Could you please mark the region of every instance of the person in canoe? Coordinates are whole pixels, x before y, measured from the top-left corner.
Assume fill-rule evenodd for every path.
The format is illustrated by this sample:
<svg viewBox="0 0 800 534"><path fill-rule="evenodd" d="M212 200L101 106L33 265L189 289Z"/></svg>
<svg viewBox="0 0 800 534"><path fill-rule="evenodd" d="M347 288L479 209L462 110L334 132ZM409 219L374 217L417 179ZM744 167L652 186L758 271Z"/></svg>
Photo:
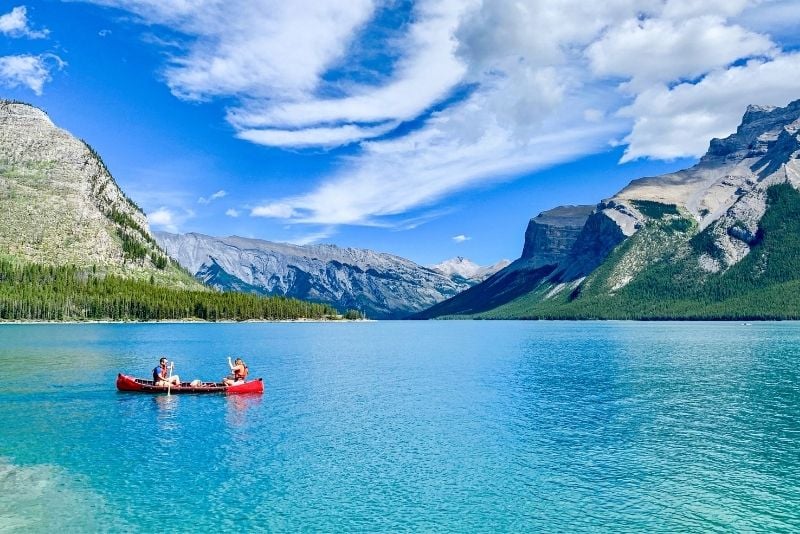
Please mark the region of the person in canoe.
<svg viewBox="0 0 800 534"><path fill-rule="evenodd" d="M235 385L244 383L249 372L248 368L242 359L237 357L233 363L230 357L228 357L228 364L232 373L224 378L223 377L222 383L227 386Z"/></svg>
<svg viewBox="0 0 800 534"><path fill-rule="evenodd" d="M170 374L170 370L168 369L166 356L159 359L159 364L153 370L153 381L155 386L166 386L170 385L176 386L180 386L180 379L178 375Z"/></svg>

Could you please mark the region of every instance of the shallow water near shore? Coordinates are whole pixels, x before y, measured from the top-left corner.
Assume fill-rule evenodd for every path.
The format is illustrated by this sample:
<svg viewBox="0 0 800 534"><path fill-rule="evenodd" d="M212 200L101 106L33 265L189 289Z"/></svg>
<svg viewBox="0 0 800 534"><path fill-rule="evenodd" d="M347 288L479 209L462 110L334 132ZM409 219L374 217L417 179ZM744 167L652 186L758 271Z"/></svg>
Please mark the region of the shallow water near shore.
<svg viewBox="0 0 800 534"><path fill-rule="evenodd" d="M651 530L657 531L800 530L800 322L742 323L529 322L437 321L433 322L179 324L0 325L0 531L18 532L224 529L390 531ZM146 377L162 353L174 361L182 380L215 380L227 373L226 355L245 357L253 376L264 376L266 388L262 396L147 395L116 392L113 381L119 371Z"/></svg>

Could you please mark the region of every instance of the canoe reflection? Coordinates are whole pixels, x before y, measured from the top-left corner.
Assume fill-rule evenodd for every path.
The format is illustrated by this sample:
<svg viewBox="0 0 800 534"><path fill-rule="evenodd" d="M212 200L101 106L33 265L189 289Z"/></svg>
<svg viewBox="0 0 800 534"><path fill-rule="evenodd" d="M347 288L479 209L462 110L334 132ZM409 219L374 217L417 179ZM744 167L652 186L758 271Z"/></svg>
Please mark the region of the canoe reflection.
<svg viewBox="0 0 800 534"><path fill-rule="evenodd" d="M260 405L262 400L262 395L258 393L254 394L247 394L231 395L227 396L228 406L228 420L232 425L241 426L247 422L248 412L252 412L254 408Z"/></svg>

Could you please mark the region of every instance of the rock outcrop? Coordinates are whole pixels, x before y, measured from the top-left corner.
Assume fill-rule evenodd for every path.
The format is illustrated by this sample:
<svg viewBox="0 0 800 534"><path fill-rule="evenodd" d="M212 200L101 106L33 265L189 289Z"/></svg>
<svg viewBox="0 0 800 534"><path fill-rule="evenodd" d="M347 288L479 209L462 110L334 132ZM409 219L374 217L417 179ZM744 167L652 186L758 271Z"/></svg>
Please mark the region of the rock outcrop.
<svg viewBox="0 0 800 534"><path fill-rule="evenodd" d="M465 280L455 280L449 276L397 256L361 249L343 248L332 245L311 245L303 246L237 237L218 238L195 233L181 235L156 232L156 239L171 256L202 281L221 290L243 291L271 295L281 295L331 304L342 311L353 309L363 312L370 318L385 319L405 317L452 296L469 287L470 283Z"/></svg>
<svg viewBox="0 0 800 534"><path fill-rule="evenodd" d="M568 256L594 207L585 205L557 207L541 213L530 220L525 233L525 239L521 259L527 261L531 267L536 268L546 265L557 265Z"/></svg>

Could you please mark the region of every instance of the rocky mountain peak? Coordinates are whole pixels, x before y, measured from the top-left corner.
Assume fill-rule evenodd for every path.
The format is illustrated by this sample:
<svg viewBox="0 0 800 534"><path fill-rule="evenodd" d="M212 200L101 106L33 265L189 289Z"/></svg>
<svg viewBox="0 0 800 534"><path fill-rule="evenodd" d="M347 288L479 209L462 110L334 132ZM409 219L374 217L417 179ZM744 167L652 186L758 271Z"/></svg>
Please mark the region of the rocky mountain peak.
<svg viewBox="0 0 800 534"><path fill-rule="evenodd" d="M420 314L420 317L481 313L487 310L505 310L494 317L533 317L533 308L546 317L562 317L561 312L551 313L556 302L573 310L573 317L595 316L597 303L606 302L629 290L630 302L650 308L645 314L661 314L661 301L635 300L656 295L667 298L681 291L686 295L714 295L714 304L721 293L713 293L733 279L736 283L724 288L732 294L760 289L767 277L782 281L795 277L790 266L799 255L791 219L800 209L800 99L784 107L748 106L737 131L724 139L712 139L708 153L695 165L681 171L634 180L614 196L571 213L575 207L559 207L532 218L528 226L522 258L484 282ZM751 311L748 302L758 291L754 291L735 305ZM732 271L748 275L726 279L720 275ZM625 309L617 316L628 317L629 310ZM683 300L674 309L683 310ZM709 300L697 303L704 307Z"/></svg>
<svg viewBox="0 0 800 534"><path fill-rule="evenodd" d="M725 160L740 160L765 155L771 146L778 138L783 130L800 119L800 100L796 100L784 107L750 105L743 116L742 120L735 133L723 139L712 138L707 153L701 158L701 163L710 164L715 164Z"/></svg>
<svg viewBox="0 0 800 534"><path fill-rule="evenodd" d="M742 119L742 124L747 124L755 121L770 113L779 107L776 106L764 105L749 104L746 109Z"/></svg>
<svg viewBox="0 0 800 534"><path fill-rule="evenodd" d="M148 227L145 215L120 189L101 158L88 144L56 126L45 112L29 104L3 100L0 104L0 253L31 262L56 265L96 266L122 274L179 278L195 287L195 282L168 265L167 256L157 245Z"/></svg>
<svg viewBox="0 0 800 534"><path fill-rule="evenodd" d="M624 235L618 237L618 242L633 235L651 218L643 208L654 202L667 207L655 209L656 214L671 209L680 216L693 216L700 230L709 228L711 248L716 255L701 258L701 267L713 271L724 270L737 263L747 255L754 244L759 222L766 210L766 189L772 185L787 181L797 187L800 183L800 99L782 107L749 105L736 132L723 139L712 139L707 153L696 166L677 172L635 180L611 199L598 205L598 212L614 220ZM606 225L606 233L614 229Z"/></svg>
<svg viewBox="0 0 800 534"><path fill-rule="evenodd" d="M444 261L438 264L430 266L430 268L452 278L459 278L473 283L477 283L487 278L503 268L510 264L510 260L502 260L490 266L481 266L470 260L462 256L458 256Z"/></svg>

